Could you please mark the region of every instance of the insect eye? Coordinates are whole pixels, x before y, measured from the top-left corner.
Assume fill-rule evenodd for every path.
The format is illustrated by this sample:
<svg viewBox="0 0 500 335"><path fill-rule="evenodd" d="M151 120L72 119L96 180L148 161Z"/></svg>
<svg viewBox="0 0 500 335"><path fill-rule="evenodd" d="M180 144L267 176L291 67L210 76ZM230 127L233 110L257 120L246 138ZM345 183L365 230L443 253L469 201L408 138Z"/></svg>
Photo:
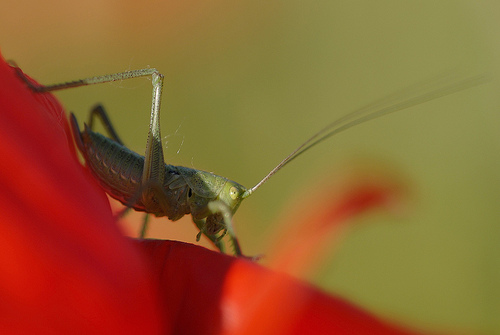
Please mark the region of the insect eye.
<svg viewBox="0 0 500 335"><path fill-rule="evenodd" d="M234 187L231 187L229 191L229 196L230 194L231 199L235 200L238 196L238 192L236 188L236 187L232 186Z"/></svg>

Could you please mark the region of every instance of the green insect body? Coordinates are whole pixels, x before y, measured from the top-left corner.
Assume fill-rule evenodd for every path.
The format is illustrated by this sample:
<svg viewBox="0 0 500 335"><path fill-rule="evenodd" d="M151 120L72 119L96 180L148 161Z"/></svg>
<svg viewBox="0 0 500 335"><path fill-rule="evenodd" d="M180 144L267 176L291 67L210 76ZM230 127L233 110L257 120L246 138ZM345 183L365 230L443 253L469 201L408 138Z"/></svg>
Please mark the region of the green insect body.
<svg viewBox="0 0 500 335"><path fill-rule="evenodd" d="M71 113L70 120L75 142L95 178L109 195L131 208L161 217L165 216L174 221L190 213L194 222L200 230L197 239L204 233L220 250L225 251L221 238L228 234L236 255L243 256L232 223L232 217L243 200L249 196L272 176L292 160L324 140L338 133L361 123L469 88L485 82L485 76L476 76L444 83L441 79L426 82L418 89L412 88L355 111L331 123L315 134L287 156L258 183L249 190L237 183L212 173L184 167L165 164L161 142L160 125L160 111L163 77L156 69L144 69L88 78L80 80L47 86L34 84L14 63L13 67L23 81L35 92L40 93L145 76L152 76L153 91L150 124L145 157L128 149L119 138L103 108L99 105L91 111L88 124L81 132L75 116ZM108 133L108 138L92 130L94 116L99 117Z"/></svg>
<svg viewBox="0 0 500 335"><path fill-rule="evenodd" d="M192 214L193 218L197 220L203 219L210 215L207 211L208 201L221 200L234 212L240 204L246 188L237 183L212 173L184 167L164 164L165 176L162 187L165 193L166 205L161 206L159 200L144 202L142 198L130 206L136 210L149 213L159 217L167 216L169 220L175 221L187 214ZM91 130L87 126L84 131L80 132L74 116L72 115L72 125L76 142L86 161L91 170L105 191L114 198L126 204L130 201L140 187L145 158L117 142Z"/></svg>
<svg viewBox="0 0 500 335"><path fill-rule="evenodd" d="M70 120L75 141L87 164L94 176L106 193L123 203L138 211L142 211L160 217L166 216L169 220L174 221L178 220L187 214L191 214L194 222L219 248L224 249L222 245L215 236L227 226L219 212L212 213L209 209L208 203L219 201L226 205L232 217L239 206L247 189L243 186L226 178L209 172L178 166L164 164L163 183L158 186L158 191L148 197L141 196L135 201L131 202L141 189L145 157L132 151L122 144L119 138L112 139L93 131L86 124L84 131L80 131L75 115L71 113ZM108 123L108 119L102 107L97 106L91 115L100 115ZM112 130L109 136L114 137L116 133L109 122L106 126ZM238 242L234 237L233 244L236 250L239 250Z"/></svg>

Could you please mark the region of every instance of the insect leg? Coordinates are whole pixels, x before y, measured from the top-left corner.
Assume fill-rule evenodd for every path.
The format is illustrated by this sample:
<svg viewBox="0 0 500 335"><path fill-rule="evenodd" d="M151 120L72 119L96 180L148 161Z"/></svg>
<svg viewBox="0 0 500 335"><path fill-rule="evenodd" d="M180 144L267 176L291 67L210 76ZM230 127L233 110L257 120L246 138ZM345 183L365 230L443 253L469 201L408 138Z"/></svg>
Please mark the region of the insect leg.
<svg viewBox="0 0 500 335"><path fill-rule="evenodd" d="M91 111L89 117L88 125L91 130L93 130L94 118L98 117L106 130L111 139L120 144L124 145L114 128L103 106L98 103Z"/></svg>
<svg viewBox="0 0 500 335"><path fill-rule="evenodd" d="M152 81L153 87L151 113L149 130L145 156L142 180L142 184L146 185L150 182L156 183L158 185L163 185L165 177L165 163L163 154L163 150L161 142L160 119L160 115L161 97L163 85L163 75L157 72L152 74ZM153 195L153 190L146 189L143 194L143 199L144 203L150 202Z"/></svg>
<svg viewBox="0 0 500 335"><path fill-rule="evenodd" d="M15 65L11 65L14 69L19 77L23 80L30 89L35 92L41 93L71 88L91 85L123 80L153 75L153 81L156 74L162 76L155 68L151 68L128 71L106 75L96 76L68 82L51 85L42 85L35 83L23 73L21 69Z"/></svg>
<svg viewBox="0 0 500 335"><path fill-rule="evenodd" d="M206 219L194 219L193 217L193 221L200 231L197 235L196 237L196 241L200 240L202 234L204 235L211 240L214 245L223 253L225 253L225 247L221 239L216 236L217 235L210 234L206 232Z"/></svg>
<svg viewBox="0 0 500 335"><path fill-rule="evenodd" d="M241 251L240 245L232 225L232 212L226 204L221 201L212 201L208 203L208 209L214 214L218 213L222 216L224 228L229 236L232 244L235 255L239 257L243 255ZM216 236L215 238L217 241L218 239ZM220 240L216 242L221 242Z"/></svg>
<svg viewBox="0 0 500 335"><path fill-rule="evenodd" d="M142 226L140 231L139 236L140 239L144 239L145 237L149 222L149 218L150 216L147 212L144 216L144 218Z"/></svg>

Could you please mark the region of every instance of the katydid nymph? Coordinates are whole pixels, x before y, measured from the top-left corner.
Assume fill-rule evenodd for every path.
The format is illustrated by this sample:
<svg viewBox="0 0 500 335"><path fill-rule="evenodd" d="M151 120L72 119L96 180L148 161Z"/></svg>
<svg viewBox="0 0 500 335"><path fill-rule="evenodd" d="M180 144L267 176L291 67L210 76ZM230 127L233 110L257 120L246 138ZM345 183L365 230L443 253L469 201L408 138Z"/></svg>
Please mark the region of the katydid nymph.
<svg viewBox="0 0 500 335"><path fill-rule="evenodd" d="M164 76L153 68L129 71L108 75L92 77L60 84L46 86L35 84L26 77L19 68L13 66L19 75L34 92L42 93L83 86L147 76L151 76L153 89L148 139L144 156L129 150L120 139L103 108L99 104L91 111L88 123L81 132L74 114L70 113L70 122L75 142L88 167L105 192L130 208L160 217L167 216L170 220L175 221L190 213L194 222L200 231L197 236L197 241L202 234L209 238L220 251L224 252L223 237L228 234L236 256L243 256L241 249L232 225L232 218L243 199L247 198L288 163L320 142L338 133L361 123L478 85L484 81L484 76L477 76L451 82L437 81L406 90L380 102L355 111L331 123L308 139L287 156L262 179L254 186L248 189L238 183L212 173L185 167L175 166L165 163L160 132L160 107ZM109 138L93 131L94 118L99 116L109 136Z"/></svg>

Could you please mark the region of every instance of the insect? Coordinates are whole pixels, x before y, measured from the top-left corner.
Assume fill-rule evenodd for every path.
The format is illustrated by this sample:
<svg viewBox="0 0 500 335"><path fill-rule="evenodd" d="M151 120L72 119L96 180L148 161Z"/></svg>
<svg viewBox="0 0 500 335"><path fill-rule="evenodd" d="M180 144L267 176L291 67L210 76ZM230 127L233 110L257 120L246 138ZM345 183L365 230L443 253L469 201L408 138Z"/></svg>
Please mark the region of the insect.
<svg viewBox="0 0 500 335"><path fill-rule="evenodd" d="M70 113L70 121L75 142L96 179L108 194L130 208L152 214L159 217L166 216L174 222L189 213L200 231L197 236L198 241L202 234L209 238L220 251L224 252L223 237L228 234L236 256L243 256L240 246L232 225L232 218L243 200L252 194L288 163L317 144L338 133L361 123L472 87L484 82L484 76L471 77L450 83L444 83L438 80L415 89L411 88L394 95L397 99L389 97L371 105L353 112L331 123L308 139L287 156L261 180L254 186L248 189L238 183L206 171L166 164L164 158L160 130L160 110L162 90L164 77L154 68L143 69L93 77L49 86L37 85L30 81L17 66L13 65L19 75L33 91L40 93L147 76L151 76L153 89L148 139L144 156L129 150L120 139L104 109L99 105L92 109L88 123L81 132L74 114ZM110 137L106 137L93 131L94 118L99 117ZM143 236L147 220L146 216L141 236Z"/></svg>

